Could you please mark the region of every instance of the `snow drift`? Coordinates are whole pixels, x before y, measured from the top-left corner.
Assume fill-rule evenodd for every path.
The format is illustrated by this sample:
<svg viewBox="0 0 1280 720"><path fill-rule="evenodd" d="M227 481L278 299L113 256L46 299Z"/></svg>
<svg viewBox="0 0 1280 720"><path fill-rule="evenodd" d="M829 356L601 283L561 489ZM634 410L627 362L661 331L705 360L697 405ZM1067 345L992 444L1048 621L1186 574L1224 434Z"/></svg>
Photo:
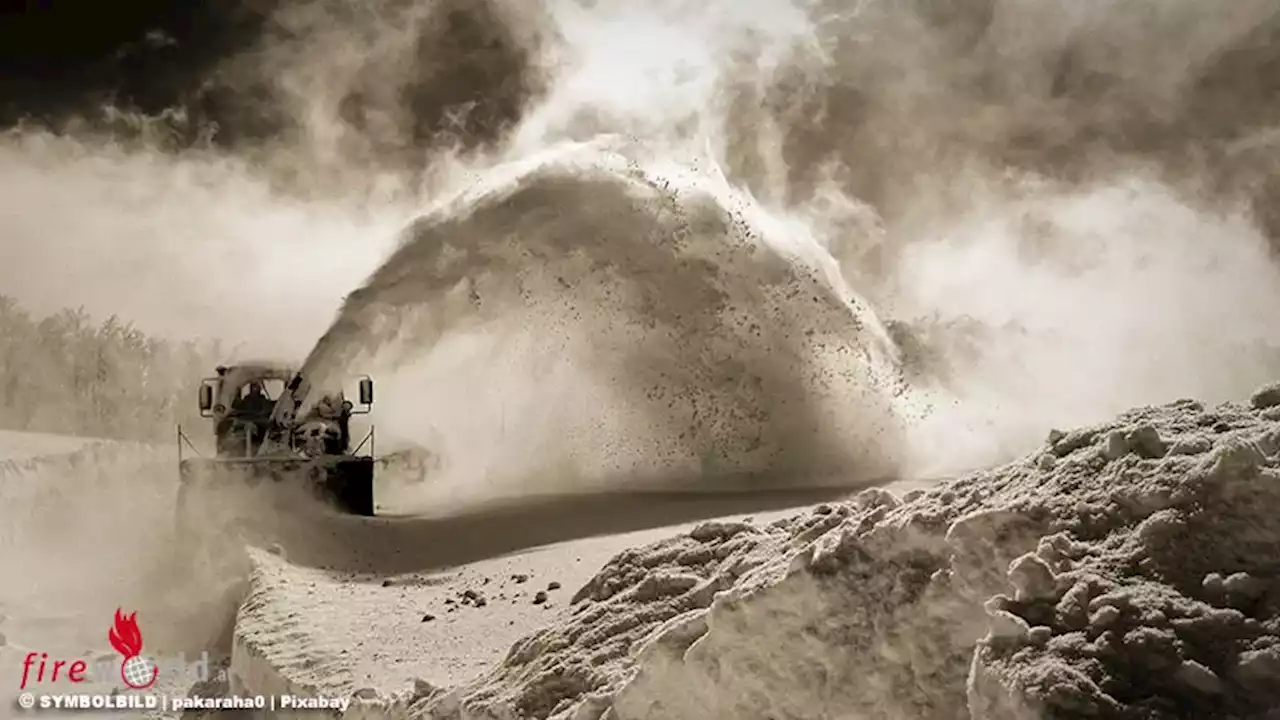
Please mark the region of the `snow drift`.
<svg viewBox="0 0 1280 720"><path fill-rule="evenodd" d="M660 718L967 718L995 720L1030 718L1261 718L1280 702L1280 489L1280 389L1280 384L1257 392L1248 405L1207 406L1192 400L1134 409L1103 425L1050 434L1043 447L1021 460L899 498L878 489L761 528L747 523L706 523L684 535L618 555L575 594L573 618L516 643L503 663L461 688L419 686L399 698L361 699L352 714L444 719L532 718L564 720Z"/></svg>

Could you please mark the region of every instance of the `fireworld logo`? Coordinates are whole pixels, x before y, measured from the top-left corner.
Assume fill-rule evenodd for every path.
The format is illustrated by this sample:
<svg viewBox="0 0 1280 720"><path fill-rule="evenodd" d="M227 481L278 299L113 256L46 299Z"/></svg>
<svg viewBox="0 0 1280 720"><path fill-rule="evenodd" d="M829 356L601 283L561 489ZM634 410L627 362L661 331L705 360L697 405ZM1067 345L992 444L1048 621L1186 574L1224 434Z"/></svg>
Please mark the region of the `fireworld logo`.
<svg viewBox="0 0 1280 720"><path fill-rule="evenodd" d="M143 656L143 638L136 619L136 612L126 615L117 607L113 625L106 634L112 646L122 657L118 670L118 676L129 688L140 690L152 687L158 679L159 664ZM22 682L19 689L26 689L29 683L57 682L63 680L75 683L105 679L99 666L94 667L96 677L86 677L91 665L85 660L49 660L48 654L31 652L24 658Z"/></svg>
<svg viewBox="0 0 1280 720"><path fill-rule="evenodd" d="M143 640L136 621L136 612L124 617L120 608L117 608L113 626L108 633L108 638L113 647L123 656L120 668L120 677L126 685L134 689L145 689L154 685L158 677L159 669L158 665L142 656Z"/></svg>

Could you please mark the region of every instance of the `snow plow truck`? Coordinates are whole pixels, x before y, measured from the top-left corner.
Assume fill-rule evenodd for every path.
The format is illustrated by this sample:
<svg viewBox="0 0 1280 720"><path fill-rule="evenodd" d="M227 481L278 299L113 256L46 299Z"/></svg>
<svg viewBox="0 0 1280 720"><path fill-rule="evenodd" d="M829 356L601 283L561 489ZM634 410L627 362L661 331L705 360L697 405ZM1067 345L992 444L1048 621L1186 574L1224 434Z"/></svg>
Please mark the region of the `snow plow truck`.
<svg viewBox="0 0 1280 720"><path fill-rule="evenodd" d="M218 503L219 490L247 485L251 488L279 486L306 491L343 514L374 516L374 432L371 425L361 441L352 446L351 417L369 413L373 400L373 382L366 376L359 379L359 407L339 393L322 396L300 418L296 413L310 390L308 382L290 366L272 362L252 362L217 367L215 376L203 379L199 389L199 414L213 422L214 455L202 456L179 425L178 429L179 457L178 520L180 524L190 513L207 514L209 503ZM197 457L183 457L183 446L195 453Z"/></svg>

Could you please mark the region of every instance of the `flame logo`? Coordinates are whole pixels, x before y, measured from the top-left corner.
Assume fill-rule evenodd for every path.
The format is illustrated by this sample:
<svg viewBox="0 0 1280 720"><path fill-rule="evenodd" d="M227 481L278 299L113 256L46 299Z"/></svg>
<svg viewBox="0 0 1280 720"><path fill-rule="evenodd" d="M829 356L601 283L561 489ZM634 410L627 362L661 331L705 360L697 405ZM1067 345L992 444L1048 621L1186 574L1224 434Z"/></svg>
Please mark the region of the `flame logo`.
<svg viewBox="0 0 1280 720"><path fill-rule="evenodd" d="M121 668L121 679L132 689L145 689L154 684L158 676L159 668L141 656L143 645L143 638L136 620L136 612L125 615L120 607L116 609L113 627L109 630L108 638L113 648L123 656Z"/></svg>
<svg viewBox="0 0 1280 720"><path fill-rule="evenodd" d="M127 659L140 655L143 646L142 636L136 621L136 612L125 616L120 608L117 608L114 620L114 625L108 633L108 638L112 646Z"/></svg>

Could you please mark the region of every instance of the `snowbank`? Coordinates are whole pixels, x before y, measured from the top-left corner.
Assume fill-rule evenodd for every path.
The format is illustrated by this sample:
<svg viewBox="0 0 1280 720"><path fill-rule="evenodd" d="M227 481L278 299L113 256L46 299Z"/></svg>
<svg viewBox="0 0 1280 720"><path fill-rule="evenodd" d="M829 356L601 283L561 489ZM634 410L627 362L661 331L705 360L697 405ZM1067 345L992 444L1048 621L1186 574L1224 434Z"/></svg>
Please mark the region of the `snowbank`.
<svg viewBox="0 0 1280 720"><path fill-rule="evenodd" d="M316 583L326 577L322 571L288 568L284 562L267 553L251 550L250 555L253 565L248 594L238 612L228 672L230 693L251 692L262 694L295 694L313 696L329 696L349 694L355 689L351 686L341 647L325 647L321 637L298 619L306 615L298 609L313 597ZM297 583L279 582L280 577L288 570L303 574L303 578ZM299 636L307 638L305 644L297 643Z"/></svg>
<svg viewBox="0 0 1280 720"><path fill-rule="evenodd" d="M113 441L96 438L22 431L0 430L0 474L13 472L21 465L20 461L28 460L45 456L70 454L82 449L86 446L101 443L109 443Z"/></svg>
<svg viewBox="0 0 1280 720"><path fill-rule="evenodd" d="M1280 386L1256 393L1250 405L1207 408L1190 400L1128 412L1107 425L1051 434L1043 447L1022 460L900 498L880 489L769 524L708 522L685 534L617 555L575 594L570 615L516 643L502 662L474 681L446 690L421 683L398 698L371 699L356 713L439 719L828 718L1260 718L1280 704L1280 516Z"/></svg>
<svg viewBox="0 0 1280 720"><path fill-rule="evenodd" d="M126 530L137 530L139 525L163 519L171 523L172 499L176 469L176 450L137 442L65 438L62 442L45 442L44 448L65 447L64 451L0 459L0 504L5 510L0 529L0 546L14 548L13 556L29 557L53 543L90 543Z"/></svg>
<svg viewBox="0 0 1280 720"><path fill-rule="evenodd" d="M17 482L16 477L52 471L90 471L101 466L114 466L122 461L133 462L140 456L152 457L162 450L157 446L145 443L92 438L0 431L0 479Z"/></svg>

